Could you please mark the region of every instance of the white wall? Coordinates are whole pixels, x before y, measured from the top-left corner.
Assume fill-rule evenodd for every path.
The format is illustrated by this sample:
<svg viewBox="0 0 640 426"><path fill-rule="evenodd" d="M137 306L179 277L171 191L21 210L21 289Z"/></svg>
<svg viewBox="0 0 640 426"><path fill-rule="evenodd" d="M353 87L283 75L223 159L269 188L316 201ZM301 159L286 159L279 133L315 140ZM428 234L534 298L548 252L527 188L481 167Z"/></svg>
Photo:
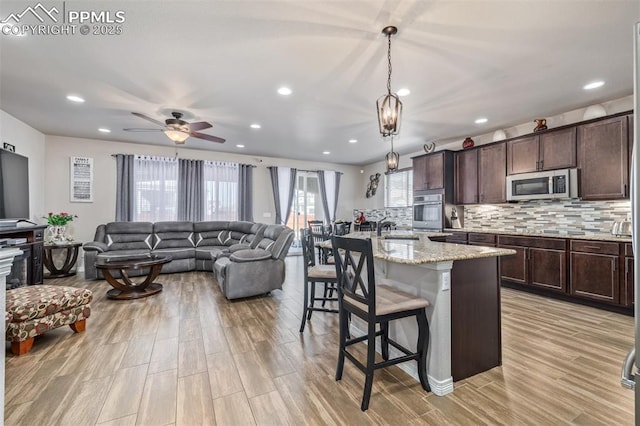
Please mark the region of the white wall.
<svg viewBox="0 0 640 426"><path fill-rule="evenodd" d="M256 165L254 172L254 219L260 222L275 223L275 211L268 166L294 167L299 169L312 170L324 169L342 172L337 218L349 218L354 207L353 203L360 178L358 167L324 163L318 163L266 157L260 157L261 163L256 156L242 155L191 149L117 142L46 135L45 204L47 211L65 211L79 216L73 223L73 235L77 241L91 241L97 225L115 220L116 180L116 162L112 155L117 153L166 156L173 157L177 153L179 158L186 158L219 161L231 161ZM94 161L94 203L70 203L69 198L69 183L70 175L69 164L71 156L91 157ZM264 217L264 213L269 213L271 217Z"/></svg>
<svg viewBox="0 0 640 426"><path fill-rule="evenodd" d="M360 181L358 195L363 194L354 200L355 208L362 209L384 208L384 189L382 185L382 180L376 196L368 199L364 196L370 175L377 173L384 174L385 170L384 158L379 161L360 168L363 172ZM583 121L584 113L588 106L546 118L549 129ZM607 115L633 110L633 96L630 95L622 98L602 103ZM507 138L511 138L532 133L534 126L533 119L528 122L504 129ZM462 137L457 139L449 139L437 142L436 151L448 149L455 151L462 149L462 142L466 138ZM425 154L424 150L400 155L399 168L413 167L411 157ZM487 144L493 142L493 131L476 135L469 135L474 141L476 146Z"/></svg>
<svg viewBox="0 0 640 426"><path fill-rule="evenodd" d="M39 222L41 216L45 209L44 205L45 201L45 190L44 186L45 178L45 135L21 121L1 110L0 111L0 141L8 143L15 146L15 152L29 158L29 193L30 215L29 219L35 222ZM4 145L0 144L0 148Z"/></svg>

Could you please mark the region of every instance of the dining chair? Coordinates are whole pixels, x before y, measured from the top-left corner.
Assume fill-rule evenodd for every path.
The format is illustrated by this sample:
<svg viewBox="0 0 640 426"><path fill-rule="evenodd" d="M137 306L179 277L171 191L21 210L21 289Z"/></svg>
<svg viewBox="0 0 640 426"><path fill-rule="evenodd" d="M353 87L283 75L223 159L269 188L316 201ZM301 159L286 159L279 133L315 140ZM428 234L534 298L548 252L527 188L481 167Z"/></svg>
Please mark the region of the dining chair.
<svg viewBox="0 0 640 426"><path fill-rule="evenodd" d="M425 391L430 391L427 376L427 356L429 341L429 326L425 309L431 304L426 299L408 293L376 280L371 239L359 239L334 236L332 242L336 261L335 265L337 282L339 314L339 353L335 378L338 382L342 377L345 357L365 374L365 382L361 410L366 411L369 405L375 370L411 360L417 361L420 383ZM417 350L412 352L389 337L389 322L408 317L416 317L418 328ZM349 332L349 315L355 315L367 323L367 334L359 337L351 338ZM350 346L363 341L367 342L366 359L364 363L348 350ZM375 362L376 337L381 337L381 349L383 361ZM389 344L404 354L393 359L389 358ZM375 329L379 323L379 330Z"/></svg>
<svg viewBox="0 0 640 426"><path fill-rule="evenodd" d="M302 230L302 249L304 268L304 305L301 324L299 332L303 332L307 321L311 320L312 312L317 311L336 313L339 311L335 308L329 308L325 307L325 302L338 301L337 296L333 297L333 291L328 295L330 289L334 289L337 281L336 276L336 270L334 265L324 265L315 263L314 249L315 243L311 232ZM324 285L323 297L316 297L316 284L321 283ZM322 306L315 307L315 301L322 301Z"/></svg>

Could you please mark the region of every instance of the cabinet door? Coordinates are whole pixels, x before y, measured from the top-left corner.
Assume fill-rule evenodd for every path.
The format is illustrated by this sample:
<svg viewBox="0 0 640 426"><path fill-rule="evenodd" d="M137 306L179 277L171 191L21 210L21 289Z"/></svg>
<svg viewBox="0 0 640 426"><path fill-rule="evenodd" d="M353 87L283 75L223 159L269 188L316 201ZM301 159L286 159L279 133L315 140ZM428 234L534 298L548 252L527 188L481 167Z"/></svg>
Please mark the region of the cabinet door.
<svg viewBox="0 0 640 426"><path fill-rule="evenodd" d="M619 256L595 254L588 253L571 252L570 281L570 293L573 295L605 302L615 303L619 303L619 276L617 267L619 260Z"/></svg>
<svg viewBox="0 0 640 426"><path fill-rule="evenodd" d="M426 161L426 189L440 189L444 188L444 153L437 153L425 157Z"/></svg>
<svg viewBox="0 0 640 426"><path fill-rule="evenodd" d="M530 281L531 285L564 292L566 291L566 254L564 250L556 250L529 248Z"/></svg>
<svg viewBox="0 0 640 426"><path fill-rule="evenodd" d="M566 129L544 133L539 136L539 170L551 170L576 167L576 128L572 127Z"/></svg>
<svg viewBox="0 0 640 426"><path fill-rule="evenodd" d="M478 149L473 150L459 151L455 153L455 204L473 204L478 203Z"/></svg>
<svg viewBox="0 0 640 426"><path fill-rule="evenodd" d="M634 258L630 257L625 257L625 279L625 285L626 301L626 305L633 306L635 303L634 296L635 298L634 289Z"/></svg>
<svg viewBox="0 0 640 426"><path fill-rule="evenodd" d="M427 162L425 156L421 156L413 159L413 190L418 191L427 189L426 176L426 168Z"/></svg>
<svg viewBox="0 0 640 426"><path fill-rule="evenodd" d="M479 203L501 203L506 202L506 143L500 143L479 148L478 153L479 157L478 164L478 181Z"/></svg>
<svg viewBox="0 0 640 426"><path fill-rule="evenodd" d="M577 164L580 169L581 195L582 200L600 200L624 198L628 196L628 133L627 116L598 121L578 127L577 140Z"/></svg>
<svg viewBox="0 0 640 426"><path fill-rule="evenodd" d="M539 170L539 151L538 136L531 136L514 140L507 142L507 174L509 175L528 172L533 172Z"/></svg>
<svg viewBox="0 0 640 426"><path fill-rule="evenodd" d="M501 248L511 249L516 251L516 255L504 256L500 256L500 263L501 279L524 284L528 283L528 249L525 247L502 245L498 246Z"/></svg>

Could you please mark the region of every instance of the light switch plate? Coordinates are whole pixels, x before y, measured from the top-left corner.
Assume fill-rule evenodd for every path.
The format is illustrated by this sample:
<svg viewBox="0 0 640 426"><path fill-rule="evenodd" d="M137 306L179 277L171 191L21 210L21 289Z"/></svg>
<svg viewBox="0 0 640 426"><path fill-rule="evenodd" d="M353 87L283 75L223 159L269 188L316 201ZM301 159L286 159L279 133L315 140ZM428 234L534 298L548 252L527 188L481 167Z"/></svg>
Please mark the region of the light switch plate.
<svg viewBox="0 0 640 426"><path fill-rule="evenodd" d="M451 275L450 271L449 271L442 273L442 291L446 291L450 290L451 280Z"/></svg>

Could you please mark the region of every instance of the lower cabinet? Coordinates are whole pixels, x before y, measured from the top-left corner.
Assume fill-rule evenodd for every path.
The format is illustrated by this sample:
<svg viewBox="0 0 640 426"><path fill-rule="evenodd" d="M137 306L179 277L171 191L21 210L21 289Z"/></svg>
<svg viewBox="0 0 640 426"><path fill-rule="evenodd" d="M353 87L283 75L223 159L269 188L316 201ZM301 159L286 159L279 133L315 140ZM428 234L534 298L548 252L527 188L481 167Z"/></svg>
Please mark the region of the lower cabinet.
<svg viewBox="0 0 640 426"><path fill-rule="evenodd" d="M502 248L508 248L516 251L516 255L503 257L500 261L501 275L502 279L528 286L538 287L562 292L566 292L566 240L536 237L527 237L507 236L499 235L498 240L498 246Z"/></svg>
<svg viewBox="0 0 640 426"><path fill-rule="evenodd" d="M629 243L625 243L625 247L624 252L625 255L624 260L624 273L623 284L624 282L623 292L621 295L621 303L627 306L633 306L634 304L634 257L632 246L633 245ZM623 301L623 296L625 296Z"/></svg>
<svg viewBox="0 0 640 426"><path fill-rule="evenodd" d="M619 271L620 257L620 244L611 242L587 241L571 240L570 294L579 297L615 304L620 304L620 275Z"/></svg>

